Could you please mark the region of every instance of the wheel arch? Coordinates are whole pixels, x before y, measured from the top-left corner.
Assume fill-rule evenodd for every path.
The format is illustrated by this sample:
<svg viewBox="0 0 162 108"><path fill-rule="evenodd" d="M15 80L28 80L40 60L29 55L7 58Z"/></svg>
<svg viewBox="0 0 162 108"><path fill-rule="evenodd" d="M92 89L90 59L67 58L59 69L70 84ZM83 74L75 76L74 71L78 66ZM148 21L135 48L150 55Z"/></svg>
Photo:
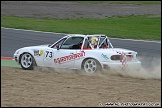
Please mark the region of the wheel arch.
<svg viewBox="0 0 162 108"><path fill-rule="evenodd" d="M33 55L34 54L32 54L29 52L25 52L27 51L23 52L22 52L19 57L19 63L20 65L21 58L23 54L28 53L33 57L35 64L37 67L37 63Z"/></svg>

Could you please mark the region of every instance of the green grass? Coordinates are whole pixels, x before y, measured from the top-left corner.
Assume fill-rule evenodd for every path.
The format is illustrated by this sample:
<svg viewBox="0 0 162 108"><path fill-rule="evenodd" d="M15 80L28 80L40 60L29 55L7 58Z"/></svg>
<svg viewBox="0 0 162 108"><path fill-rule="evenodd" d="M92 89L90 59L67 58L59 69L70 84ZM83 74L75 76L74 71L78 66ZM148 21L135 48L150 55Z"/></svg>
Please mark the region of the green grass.
<svg viewBox="0 0 162 108"><path fill-rule="evenodd" d="M138 39L157 40L161 40L161 16L147 15L141 16L137 16L131 15L133 16L128 16L116 17L100 19L90 18L69 19L51 19L45 18L41 19L27 18L12 16L2 16L1 19L1 27L4 27L22 29L34 30L52 32L75 34L75 33L80 34L105 34L110 37L115 38L129 38Z"/></svg>
<svg viewBox="0 0 162 108"><path fill-rule="evenodd" d="M14 67L20 67L20 65L18 65L16 61L12 60L1 60L1 66L5 66Z"/></svg>
<svg viewBox="0 0 162 108"><path fill-rule="evenodd" d="M70 1L73 2L81 3L88 4L131 4L144 5L158 4L161 4L161 1Z"/></svg>

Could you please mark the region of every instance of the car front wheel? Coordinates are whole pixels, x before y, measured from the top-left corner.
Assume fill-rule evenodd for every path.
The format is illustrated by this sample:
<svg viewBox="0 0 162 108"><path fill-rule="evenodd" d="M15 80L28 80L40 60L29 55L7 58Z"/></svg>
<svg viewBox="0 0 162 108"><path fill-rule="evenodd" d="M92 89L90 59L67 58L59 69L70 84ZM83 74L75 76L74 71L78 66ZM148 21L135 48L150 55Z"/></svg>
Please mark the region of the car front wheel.
<svg viewBox="0 0 162 108"><path fill-rule="evenodd" d="M34 69L35 61L32 55L28 53L25 53L21 56L20 61L21 67L26 70L33 70Z"/></svg>
<svg viewBox="0 0 162 108"><path fill-rule="evenodd" d="M99 62L93 59L88 59L86 60L85 60L83 64L83 68L86 73L94 73L102 69L101 68L101 67L99 63L97 63Z"/></svg>

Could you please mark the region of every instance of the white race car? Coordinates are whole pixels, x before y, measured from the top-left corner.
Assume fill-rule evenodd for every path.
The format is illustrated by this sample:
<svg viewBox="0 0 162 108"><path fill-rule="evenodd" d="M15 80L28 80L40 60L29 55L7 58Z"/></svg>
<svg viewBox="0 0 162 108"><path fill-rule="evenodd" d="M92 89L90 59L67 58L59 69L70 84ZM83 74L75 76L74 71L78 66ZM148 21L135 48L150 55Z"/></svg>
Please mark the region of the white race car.
<svg viewBox="0 0 162 108"><path fill-rule="evenodd" d="M34 69L35 66L44 67L65 68L82 70L88 73L93 73L99 71L103 69L110 70L126 70L128 69L139 70L141 66L141 62L138 60L137 56L137 52L131 50L120 48L114 48L109 39L106 35L98 34L91 35L73 34L68 34L62 38L51 45L43 45L26 47L18 49L14 54L14 58L16 62L21 65L22 69L30 70Z"/></svg>

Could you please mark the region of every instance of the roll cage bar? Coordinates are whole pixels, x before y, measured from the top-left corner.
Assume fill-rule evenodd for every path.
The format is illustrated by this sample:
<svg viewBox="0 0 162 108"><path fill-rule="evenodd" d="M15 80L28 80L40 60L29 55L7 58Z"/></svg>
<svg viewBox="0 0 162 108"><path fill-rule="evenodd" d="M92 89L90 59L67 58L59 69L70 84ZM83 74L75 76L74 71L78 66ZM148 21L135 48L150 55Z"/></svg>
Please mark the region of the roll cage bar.
<svg viewBox="0 0 162 108"><path fill-rule="evenodd" d="M105 35L100 35L96 34L98 35L86 35L86 36L83 41L81 49L85 49L83 47L86 41L85 41L87 38L88 42L88 43L91 49L99 49L104 43L105 41L108 48L111 48L109 47L113 48L113 46L110 41L108 37ZM94 46L93 46L88 38L90 37L98 37L98 42L95 48ZM104 38L102 41L101 38Z"/></svg>

